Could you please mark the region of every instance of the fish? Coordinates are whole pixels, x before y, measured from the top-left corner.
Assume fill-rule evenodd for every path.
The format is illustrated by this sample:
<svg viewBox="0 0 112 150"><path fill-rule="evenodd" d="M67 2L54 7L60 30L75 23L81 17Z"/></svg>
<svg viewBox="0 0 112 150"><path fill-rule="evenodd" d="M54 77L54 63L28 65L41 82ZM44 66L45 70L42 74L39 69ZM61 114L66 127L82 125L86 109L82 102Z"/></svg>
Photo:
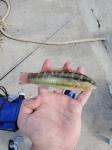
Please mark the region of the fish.
<svg viewBox="0 0 112 150"><path fill-rule="evenodd" d="M32 73L22 72L20 74L19 83L22 84L32 84L47 85L52 87L57 86L55 87L60 87L64 89L70 89L72 90L77 89L81 91L90 91L88 90L96 89L96 82L94 80L87 76L83 74L79 73L63 71L59 71L55 70L57 71L53 70L55 71L47 72Z"/></svg>

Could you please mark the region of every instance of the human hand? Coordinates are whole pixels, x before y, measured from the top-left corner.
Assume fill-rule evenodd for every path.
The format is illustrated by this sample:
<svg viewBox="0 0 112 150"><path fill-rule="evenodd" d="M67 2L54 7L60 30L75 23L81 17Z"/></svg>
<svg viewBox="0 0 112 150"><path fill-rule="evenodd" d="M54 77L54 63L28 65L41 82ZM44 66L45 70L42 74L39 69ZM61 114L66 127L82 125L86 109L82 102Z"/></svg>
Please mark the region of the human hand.
<svg viewBox="0 0 112 150"><path fill-rule="evenodd" d="M32 99L23 102L18 119L18 125L20 129L22 129L25 134L29 137L32 142L32 150L47 150L45 149L54 150L74 150L74 149L78 143L80 135L81 123L81 116L82 110L88 99L91 93L91 91L86 92L82 92L78 97L77 100L71 98L65 95L64 96L62 92L50 92L47 87L39 87L38 92L38 96ZM51 71L52 69L51 64L49 60L46 60L43 65L42 70L43 71ZM63 69L68 71L72 71L71 64L67 62L67 63L64 64ZM78 67L76 71L76 72L84 74L84 68L80 67Z"/></svg>

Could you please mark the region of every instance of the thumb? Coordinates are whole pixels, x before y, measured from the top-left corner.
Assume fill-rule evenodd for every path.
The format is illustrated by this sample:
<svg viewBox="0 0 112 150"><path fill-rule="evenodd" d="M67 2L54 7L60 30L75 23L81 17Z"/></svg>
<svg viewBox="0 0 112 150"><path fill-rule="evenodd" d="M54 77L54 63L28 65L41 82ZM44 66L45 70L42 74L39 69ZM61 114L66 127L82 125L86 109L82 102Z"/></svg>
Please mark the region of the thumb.
<svg viewBox="0 0 112 150"><path fill-rule="evenodd" d="M30 114L36 109L40 106L41 102L41 101L40 97L37 97L33 98L29 100L24 100L22 106L22 111L21 109L22 113L29 115Z"/></svg>
<svg viewBox="0 0 112 150"><path fill-rule="evenodd" d="M28 100L24 100L20 109L20 111L17 121L18 126L21 130L24 126L24 124L26 120L28 117L29 116L31 115L33 111L39 107L41 103L41 101L40 97L35 97L35 98Z"/></svg>

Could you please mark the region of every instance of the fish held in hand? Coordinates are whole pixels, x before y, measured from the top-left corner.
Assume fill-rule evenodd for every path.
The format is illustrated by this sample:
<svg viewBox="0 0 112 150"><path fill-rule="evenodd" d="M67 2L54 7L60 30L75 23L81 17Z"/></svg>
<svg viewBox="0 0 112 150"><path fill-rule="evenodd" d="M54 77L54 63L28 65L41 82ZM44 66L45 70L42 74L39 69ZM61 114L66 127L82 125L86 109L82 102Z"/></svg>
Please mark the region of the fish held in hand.
<svg viewBox="0 0 112 150"><path fill-rule="evenodd" d="M28 73L22 72L20 75L20 84L35 84L44 85L53 86L62 87L64 89L70 89L72 90L77 89L82 91L86 91L91 90L96 88L96 83L89 77L85 75L78 73L73 72L57 71L51 71L53 72L48 72L32 73Z"/></svg>

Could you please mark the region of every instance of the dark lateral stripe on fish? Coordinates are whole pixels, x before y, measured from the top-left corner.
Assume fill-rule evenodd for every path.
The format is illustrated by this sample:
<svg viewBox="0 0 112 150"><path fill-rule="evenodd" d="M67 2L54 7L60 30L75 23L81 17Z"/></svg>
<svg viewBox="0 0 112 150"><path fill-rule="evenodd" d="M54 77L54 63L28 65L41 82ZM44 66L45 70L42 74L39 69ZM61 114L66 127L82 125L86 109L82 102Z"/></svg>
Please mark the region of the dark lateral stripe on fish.
<svg viewBox="0 0 112 150"><path fill-rule="evenodd" d="M30 73L28 76L28 78L36 78L34 77L42 78L48 78L53 77L60 78L64 78L76 80L80 80L80 81L92 83L94 85L96 85L94 81L92 79L85 75L77 73L71 72L66 72L62 71L64 72L60 71L62 72L58 71L55 71L51 72L46 72L34 73Z"/></svg>

